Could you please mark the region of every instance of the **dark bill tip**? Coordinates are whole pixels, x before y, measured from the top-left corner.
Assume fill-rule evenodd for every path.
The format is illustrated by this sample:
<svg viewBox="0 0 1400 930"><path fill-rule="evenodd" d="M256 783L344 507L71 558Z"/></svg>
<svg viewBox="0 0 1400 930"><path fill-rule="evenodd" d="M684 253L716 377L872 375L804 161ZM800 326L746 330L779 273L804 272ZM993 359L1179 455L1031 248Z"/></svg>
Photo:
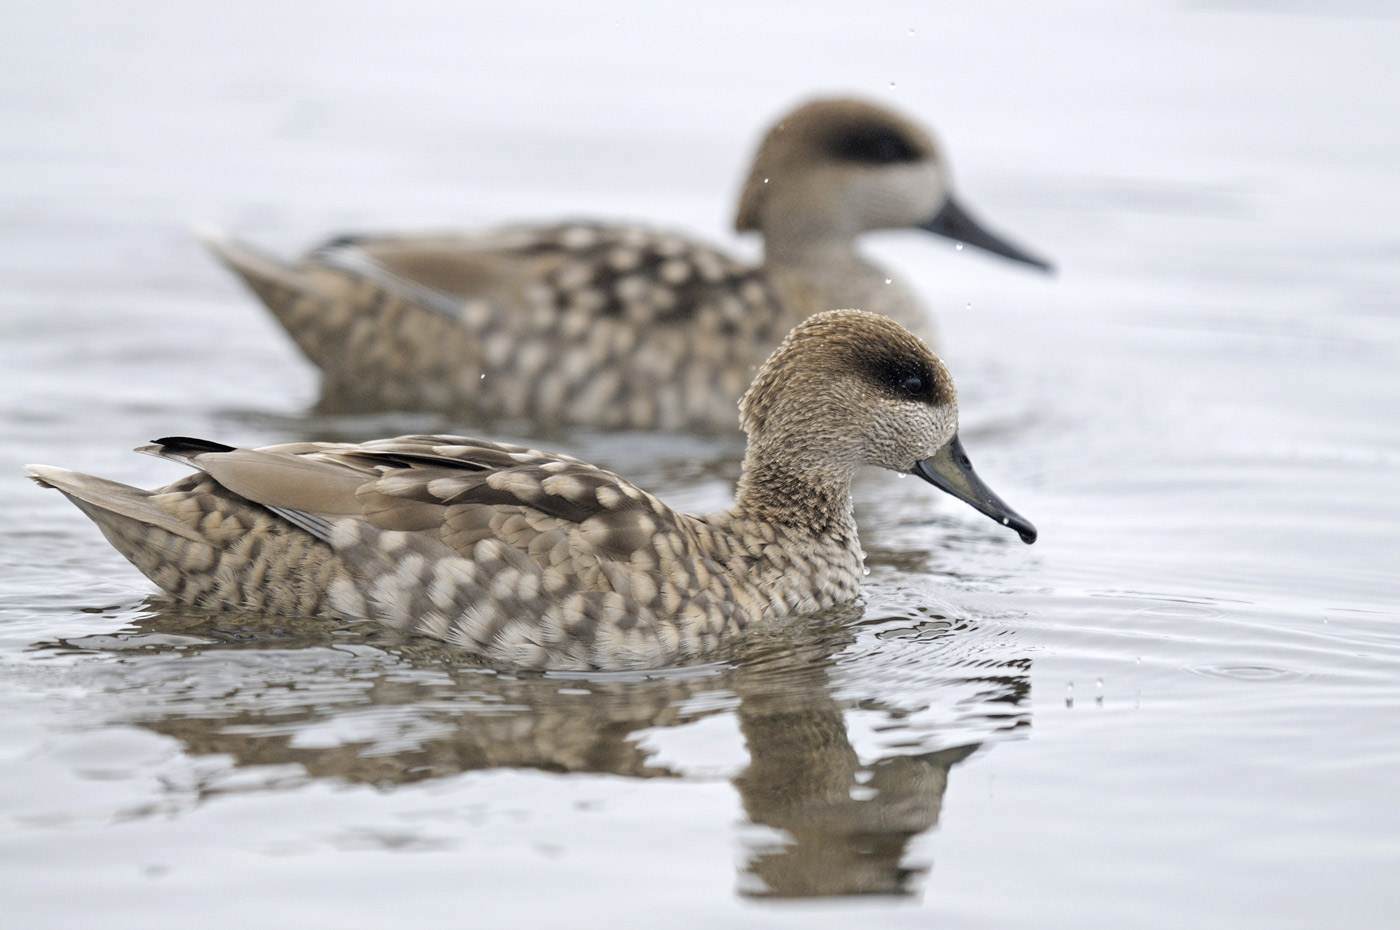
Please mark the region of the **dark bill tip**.
<svg viewBox="0 0 1400 930"><path fill-rule="evenodd" d="M988 231L954 199L950 196L940 211L932 218L918 227L925 230L1048 272L1053 272L1054 268L1051 263Z"/></svg>
<svg viewBox="0 0 1400 930"><path fill-rule="evenodd" d="M915 464L911 472L1001 524L1017 532L1023 543L1032 544L1039 538L1035 526L1004 503L977 475L961 444L957 434L932 456Z"/></svg>

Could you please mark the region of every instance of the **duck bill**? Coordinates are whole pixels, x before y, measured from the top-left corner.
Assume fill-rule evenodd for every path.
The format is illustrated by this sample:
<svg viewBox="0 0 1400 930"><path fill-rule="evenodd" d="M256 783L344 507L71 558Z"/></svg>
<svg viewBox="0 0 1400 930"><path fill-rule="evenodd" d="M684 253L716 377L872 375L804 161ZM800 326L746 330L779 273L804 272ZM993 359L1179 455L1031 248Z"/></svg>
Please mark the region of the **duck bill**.
<svg viewBox="0 0 1400 930"><path fill-rule="evenodd" d="M1048 262L988 231L955 200L950 195L942 208L933 218L917 227L931 232L1039 269L1048 272L1053 270L1053 266Z"/></svg>
<svg viewBox="0 0 1400 930"><path fill-rule="evenodd" d="M1016 531L1025 544L1036 542L1037 532L1034 526L1004 503L976 474L957 434L931 457L916 463L911 472L998 522Z"/></svg>

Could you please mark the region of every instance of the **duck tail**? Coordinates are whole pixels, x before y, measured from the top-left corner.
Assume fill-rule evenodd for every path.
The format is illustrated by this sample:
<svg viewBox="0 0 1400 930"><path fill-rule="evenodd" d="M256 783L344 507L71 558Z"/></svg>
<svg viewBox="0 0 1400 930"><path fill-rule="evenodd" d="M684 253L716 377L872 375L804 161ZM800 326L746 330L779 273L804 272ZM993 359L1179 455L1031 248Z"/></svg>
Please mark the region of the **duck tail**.
<svg viewBox="0 0 1400 930"><path fill-rule="evenodd" d="M148 491L90 475L46 465L28 465L29 476L42 487L58 489L96 524L110 544L145 576L177 600L200 607L255 609L290 615L322 614L325 600L325 561L334 557L320 544L307 545L303 531L259 515L260 509L225 491L208 475L192 475L164 488ZM167 440L177 450L198 455L202 449L180 445L191 441L175 439ZM275 569L281 559L289 563L286 570Z"/></svg>
<svg viewBox="0 0 1400 930"><path fill-rule="evenodd" d="M213 227L201 225L196 232L204 246L257 296L308 359L324 371L333 372L342 364L346 345L345 337L356 303L356 282L333 270L306 263L291 264L229 237Z"/></svg>
<svg viewBox="0 0 1400 930"><path fill-rule="evenodd" d="M135 551L142 546L149 547L154 530L160 530L173 536L203 544L208 542L197 529L157 505L154 493L110 480L54 466L32 464L25 467L30 478L42 487L59 490L99 527L114 547L130 560L135 561Z"/></svg>
<svg viewBox="0 0 1400 930"><path fill-rule="evenodd" d="M477 391L481 349L477 340L460 324L461 301L392 274L355 247L356 238L329 241L296 264L289 264L205 227L198 232L205 246L241 279L268 308L305 356L324 373L322 405L352 409L438 407L459 405ZM451 383L443 398L427 390L443 383Z"/></svg>

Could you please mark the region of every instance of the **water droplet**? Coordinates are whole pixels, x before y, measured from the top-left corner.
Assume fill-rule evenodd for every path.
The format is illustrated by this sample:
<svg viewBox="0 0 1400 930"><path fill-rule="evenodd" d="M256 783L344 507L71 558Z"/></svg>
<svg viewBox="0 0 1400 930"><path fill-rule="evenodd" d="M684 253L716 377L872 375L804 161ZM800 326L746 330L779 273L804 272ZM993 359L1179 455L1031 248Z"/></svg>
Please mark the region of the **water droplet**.
<svg viewBox="0 0 1400 930"><path fill-rule="evenodd" d="M960 242L956 244L956 250L960 252L963 248L963 243Z"/></svg>
<svg viewBox="0 0 1400 930"><path fill-rule="evenodd" d="M1136 663L1139 667L1142 663L1142 661L1141 656L1137 656L1136 659Z"/></svg>
<svg viewBox="0 0 1400 930"><path fill-rule="evenodd" d="M908 33L908 35L912 37L916 35L916 30L913 28L909 28Z"/></svg>
<svg viewBox="0 0 1400 930"><path fill-rule="evenodd" d="M1065 701L1065 707L1072 708L1074 704L1074 686L1072 681L1067 683L1067 689Z"/></svg>
<svg viewBox="0 0 1400 930"><path fill-rule="evenodd" d="M765 177L762 182L762 183L766 184L769 183L769 179Z"/></svg>
<svg viewBox="0 0 1400 930"><path fill-rule="evenodd" d="M1003 525L1009 526L1009 518L1003 517L1002 520Z"/></svg>
<svg viewBox="0 0 1400 930"><path fill-rule="evenodd" d="M1096 694L1095 701L1096 705L1102 706L1103 702L1103 678L1096 679Z"/></svg>
<svg viewBox="0 0 1400 930"><path fill-rule="evenodd" d="M969 312L972 308L972 305L969 301L966 306L966 308Z"/></svg>
<svg viewBox="0 0 1400 930"><path fill-rule="evenodd" d="M867 567L862 566L862 572L863 576L868 576L871 574L871 570Z"/></svg>
<svg viewBox="0 0 1400 930"><path fill-rule="evenodd" d="M483 373L479 376L479 379L484 380L487 374Z"/></svg>
<svg viewBox="0 0 1400 930"><path fill-rule="evenodd" d="M885 284L888 285L892 284L892 279L890 278L885 278L884 281Z"/></svg>
<svg viewBox="0 0 1400 930"><path fill-rule="evenodd" d="M889 87L892 89L896 88L896 82L892 81L889 83Z"/></svg>

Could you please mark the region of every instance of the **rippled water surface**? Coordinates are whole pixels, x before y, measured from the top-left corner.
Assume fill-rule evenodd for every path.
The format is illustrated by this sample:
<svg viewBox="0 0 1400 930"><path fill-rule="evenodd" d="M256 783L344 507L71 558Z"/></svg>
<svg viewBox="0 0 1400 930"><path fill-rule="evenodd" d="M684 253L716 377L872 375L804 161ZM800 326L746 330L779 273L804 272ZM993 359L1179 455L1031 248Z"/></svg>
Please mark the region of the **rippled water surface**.
<svg viewBox="0 0 1400 930"><path fill-rule="evenodd" d="M1383 3L1079 3L699 6L687 11L618 3L485 10L462 4L243 3L195 14L157 3L18 5L0 32L0 764L0 926L386 927L424 920L582 926L1391 927L1400 922L1400 129L1400 19ZM62 497L22 480L23 462L49 462L152 486L179 472L126 450L171 432L245 443L471 428L430 417L317 418L314 375L264 314L193 242L197 219L289 252L334 229L466 226L561 214L650 218L753 253L725 231L734 189L759 127L803 94L834 88L882 98L936 123L964 198L996 226L1055 256L1061 273L1048 279L908 233L873 237L869 249L928 295L961 389L965 441L984 478L1042 530L1032 549L923 484L872 473L856 489L871 573L862 604L762 631L711 664L651 675L509 676L371 626L194 614L167 604ZM734 442L580 432L534 440L595 460L693 510L725 505L741 449Z"/></svg>

